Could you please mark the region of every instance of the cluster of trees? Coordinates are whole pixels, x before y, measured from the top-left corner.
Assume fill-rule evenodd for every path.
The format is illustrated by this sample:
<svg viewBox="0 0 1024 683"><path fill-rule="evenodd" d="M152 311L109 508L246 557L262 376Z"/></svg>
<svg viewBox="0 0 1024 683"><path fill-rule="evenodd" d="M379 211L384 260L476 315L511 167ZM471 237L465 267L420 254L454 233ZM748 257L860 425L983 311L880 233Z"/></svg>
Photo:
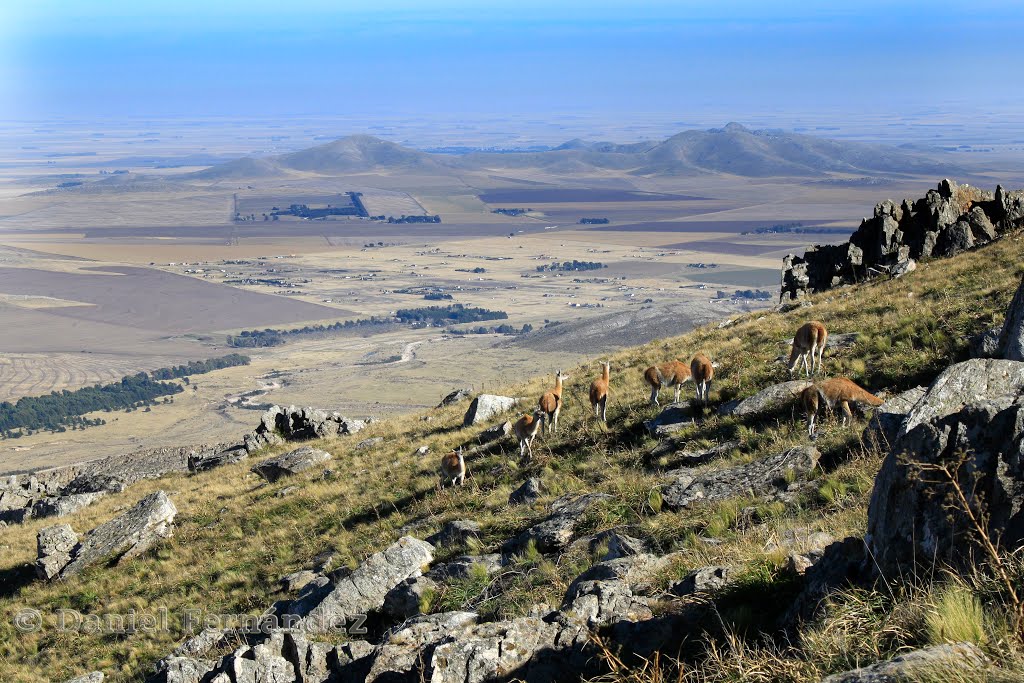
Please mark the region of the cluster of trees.
<svg viewBox="0 0 1024 683"><path fill-rule="evenodd" d="M527 322L520 329L508 324L487 327L483 326L479 326L463 330L450 329L446 332L455 335L486 334L499 334L512 335L525 334L533 330L533 326Z"/></svg>
<svg viewBox="0 0 1024 683"><path fill-rule="evenodd" d="M145 372L123 377L119 382L82 388L75 391L64 390L37 397L23 397L15 403L6 402L0 403L0 432L9 437L16 436L15 430L33 430L48 429L62 432L68 427L77 428L99 423L95 420L85 420L80 417L90 412L126 409L142 404L147 404L157 397L180 393L184 388L178 383L156 381Z"/></svg>
<svg viewBox="0 0 1024 683"><path fill-rule="evenodd" d="M495 214L500 214L513 217L522 215L532 211L530 208L498 208L491 211Z"/></svg>
<svg viewBox="0 0 1024 683"><path fill-rule="evenodd" d="M731 298L736 299L744 299L767 300L773 299L774 295L770 292L765 290L754 289L752 290L748 289L746 290L738 290L733 293ZM717 292L718 298L730 298L727 292L720 290Z"/></svg>
<svg viewBox="0 0 1024 683"><path fill-rule="evenodd" d="M600 218L582 218L579 220L579 224L607 224L611 221L607 218L602 217Z"/></svg>
<svg viewBox="0 0 1024 683"><path fill-rule="evenodd" d="M496 311L479 307L467 307L461 304L454 304L446 306L433 306L409 309L401 309L396 312L396 317L402 323L423 323L437 326L447 324L468 323L495 320L503 320L508 318L508 314L502 311Z"/></svg>
<svg viewBox="0 0 1024 683"><path fill-rule="evenodd" d="M580 261L574 259L571 261L567 261L560 263L554 262L548 265L540 265L535 269L539 272L552 271L584 271L601 269L608 266L600 262Z"/></svg>
<svg viewBox="0 0 1024 683"><path fill-rule="evenodd" d="M441 217L438 215L414 215L410 216L402 215L401 217L397 218L390 216L388 217L386 222L390 224L423 223L441 223Z"/></svg>
<svg viewBox="0 0 1024 683"><path fill-rule="evenodd" d="M447 293L433 292L425 293L423 298L427 300L453 300L453 295Z"/></svg>
<svg viewBox="0 0 1024 683"><path fill-rule="evenodd" d="M224 368L244 365L248 365L251 361L250 357L235 352L221 357L200 361L190 361L186 364L182 365L160 368L151 372L150 376L155 380L168 380L186 377L190 375L201 374Z"/></svg>
<svg viewBox="0 0 1024 683"><path fill-rule="evenodd" d="M849 234L850 229L846 228L830 228L818 226L804 227L802 223L794 222L763 227L741 233L742 235L755 234L840 234L844 235Z"/></svg>
<svg viewBox="0 0 1024 683"><path fill-rule="evenodd" d="M263 330L243 330L237 335L228 335L227 340L227 345L238 348L250 348L271 347L284 344L288 336L328 335L365 327L383 325L394 324L395 320L388 318L372 317L366 319L348 320L327 325L308 325L301 328L289 329L281 329L267 328Z"/></svg>

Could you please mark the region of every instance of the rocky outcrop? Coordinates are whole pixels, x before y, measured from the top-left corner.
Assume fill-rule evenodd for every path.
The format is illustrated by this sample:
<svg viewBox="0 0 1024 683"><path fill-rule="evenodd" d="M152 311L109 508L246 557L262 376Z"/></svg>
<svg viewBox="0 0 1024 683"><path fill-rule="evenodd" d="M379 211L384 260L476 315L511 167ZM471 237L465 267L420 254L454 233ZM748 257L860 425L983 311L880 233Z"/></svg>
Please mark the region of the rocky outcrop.
<svg viewBox="0 0 1024 683"><path fill-rule="evenodd" d="M1014 295L1005 317L1003 325L999 332L994 355L1010 360L1024 361L1024 278Z"/></svg>
<svg viewBox="0 0 1024 683"><path fill-rule="evenodd" d="M869 506L867 543L879 574L890 579L914 575L919 567L946 566L964 569L990 561L981 548L972 515L998 547L1012 551L1024 545L1024 467L1021 457L1024 447L1024 399L1019 392L995 395L958 406L957 412L936 411L927 394L910 413L913 425L900 434L878 473ZM926 417L914 417L923 406L929 408Z"/></svg>
<svg viewBox="0 0 1024 683"><path fill-rule="evenodd" d="M800 300L811 294L844 284L859 282L875 275L892 273L894 265L934 257L948 257L990 242L1024 225L1024 192L1006 192L1000 185L994 193L947 180L940 181L937 189L928 191L925 197L912 202L908 199L898 204L889 199L876 205L872 217L863 220L848 242L836 245L814 246L802 256L789 255L784 258L781 301Z"/></svg>
<svg viewBox="0 0 1024 683"><path fill-rule="evenodd" d="M456 520L445 523L439 532L427 538L426 541L434 545L441 545L450 547L459 546L463 546L471 541L479 538L480 531L480 527L479 523L469 520Z"/></svg>
<svg viewBox="0 0 1024 683"><path fill-rule="evenodd" d="M741 495L771 496L783 493L797 480L807 477L816 466L820 455L816 448L809 446L798 447L737 467L716 470L695 476L688 470L675 470L668 473L669 479L667 487L662 494L663 503L671 509L679 510L699 501L717 501Z"/></svg>
<svg viewBox="0 0 1024 683"><path fill-rule="evenodd" d="M455 390L446 395L437 406L437 408L442 408L462 401L472 395L472 388L463 388L461 389Z"/></svg>
<svg viewBox="0 0 1024 683"><path fill-rule="evenodd" d="M991 667L991 661L976 645L965 643L945 644L912 651L885 662L881 662L846 672L832 675L824 679L821 683L906 683L910 681L939 680L989 680L987 674Z"/></svg>
<svg viewBox="0 0 1024 683"><path fill-rule="evenodd" d="M515 398L486 394L482 394L473 399L464 417L463 424L467 427L480 424L487 421L491 418L509 410L518 404L519 400Z"/></svg>
<svg viewBox="0 0 1024 683"><path fill-rule="evenodd" d="M291 441L299 441L355 434L366 426L366 421L346 418L339 413L308 407L304 408L273 406L262 415L260 424L249 434L244 437L245 448L250 454L268 446Z"/></svg>
<svg viewBox="0 0 1024 683"><path fill-rule="evenodd" d="M577 527L581 525L590 510L603 502L611 499L610 495L599 493L591 493L580 495L567 494L554 501L551 505L552 513L544 520L523 532L505 544L504 550L509 553L520 552L533 542L539 551L546 552L558 550L569 544L574 538Z"/></svg>
<svg viewBox="0 0 1024 683"><path fill-rule="evenodd" d="M743 444L738 440L728 441L708 448L696 449L689 447L685 442L681 442L674 439L668 439L658 444L649 454L652 459L663 458L672 460L669 466L684 467L696 467L724 457L740 448Z"/></svg>
<svg viewBox="0 0 1024 683"><path fill-rule="evenodd" d="M103 683L104 679L104 674L97 671L73 678L64 683Z"/></svg>
<svg viewBox="0 0 1024 683"><path fill-rule="evenodd" d="M724 404L719 410L720 415L741 417L761 415L776 412L792 404L804 389L813 383L809 380L793 380L770 386L745 399Z"/></svg>
<svg viewBox="0 0 1024 683"><path fill-rule="evenodd" d="M66 578L103 559L116 558L119 562L140 555L157 542L170 537L173 531L173 522L177 510L172 502L162 490L146 497L126 512L89 532L80 541L69 525L65 524L41 529L37 536L38 556L36 563L37 574L43 579Z"/></svg>
<svg viewBox="0 0 1024 683"><path fill-rule="evenodd" d="M881 405L875 408L863 436L866 442L887 451L894 442L907 415L913 407L926 393L926 387L916 387L890 398Z"/></svg>
<svg viewBox="0 0 1024 683"><path fill-rule="evenodd" d="M541 497L542 491L542 485L539 478L531 477L510 494L508 502L512 505L531 504L537 501Z"/></svg>
<svg viewBox="0 0 1024 683"><path fill-rule="evenodd" d="M189 471L193 473L205 471L219 467L240 462L248 457L248 452L243 444L235 444L228 447L202 450L189 454L187 463Z"/></svg>
<svg viewBox="0 0 1024 683"><path fill-rule="evenodd" d="M694 424L694 416L689 402L669 403L653 418L644 422L644 426L654 437L665 437Z"/></svg>
<svg viewBox="0 0 1024 683"><path fill-rule="evenodd" d="M274 483L283 477L292 476L322 464L329 461L332 456L325 451L308 446L304 446L295 450L267 459L252 467L251 471L270 483Z"/></svg>
<svg viewBox="0 0 1024 683"><path fill-rule="evenodd" d="M307 633L327 633L348 625L347 620L352 616L380 610L388 593L403 580L420 574L422 569L433 561L433 545L406 535L384 550L369 557L349 575L339 580L330 592L303 617L300 627Z"/></svg>

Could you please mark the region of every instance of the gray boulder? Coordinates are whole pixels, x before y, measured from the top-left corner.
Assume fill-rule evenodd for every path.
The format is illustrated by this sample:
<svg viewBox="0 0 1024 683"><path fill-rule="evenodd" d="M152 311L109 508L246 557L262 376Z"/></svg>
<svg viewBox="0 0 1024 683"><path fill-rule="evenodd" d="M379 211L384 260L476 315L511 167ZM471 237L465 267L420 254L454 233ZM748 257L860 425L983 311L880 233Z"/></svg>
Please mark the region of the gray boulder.
<svg viewBox="0 0 1024 683"><path fill-rule="evenodd" d="M803 390L813 383L808 380L793 380L770 386L747 398L734 405L725 404L719 412L723 415L730 416L745 416L760 415L778 411L790 405L800 394Z"/></svg>
<svg viewBox="0 0 1024 683"><path fill-rule="evenodd" d="M570 494L560 497L551 504L552 513L546 519L515 537L505 544L505 552L511 553L523 550L532 540L540 552L548 552L558 550L566 546L574 538L577 528L584 520L592 508L612 498L609 494L589 493L577 496Z"/></svg>
<svg viewBox="0 0 1024 683"><path fill-rule="evenodd" d="M509 505L531 504L538 500L541 496L542 492L542 487L541 482L538 478L532 477L527 479L524 483L509 495Z"/></svg>
<svg viewBox="0 0 1024 683"><path fill-rule="evenodd" d="M813 446L800 446L736 467L712 471L695 477L689 471L677 470L668 473L670 477L668 485L662 496L663 503L671 509L679 510L699 501L717 501L741 495L768 496L786 491L792 479L806 478L816 467L820 454Z"/></svg>
<svg viewBox="0 0 1024 683"><path fill-rule="evenodd" d="M1024 433L1024 401L1018 392L969 403L953 413L933 417L900 435L877 475L869 506L866 542L873 555L878 573L890 579L914 574L917 564L950 566L970 570L971 564L988 562L979 545L975 528L952 484L951 476L968 498L972 513L979 516L988 536L1002 548L1013 551L1024 544Z"/></svg>
<svg viewBox="0 0 1024 683"><path fill-rule="evenodd" d="M510 409L519 403L520 399L496 395L482 394L473 399L464 417L464 426L468 427L480 424Z"/></svg>
<svg viewBox="0 0 1024 683"><path fill-rule="evenodd" d="M350 616L380 610L388 593L403 580L420 574L422 569L433 561L433 545L406 535L384 550L369 557L349 575L341 579L327 595L303 618L301 625L307 633L327 633L347 625L347 620Z"/></svg>
<svg viewBox="0 0 1024 683"><path fill-rule="evenodd" d="M252 471L267 481L273 483L283 477L290 476L300 473L330 460L332 456L325 451L308 446L304 446L295 450L264 460L250 469Z"/></svg>
<svg viewBox="0 0 1024 683"><path fill-rule="evenodd" d="M72 514L88 506L106 494L102 492L92 492L50 497L36 501L32 507L32 517L36 518L53 517L61 517Z"/></svg>
<svg viewBox="0 0 1024 683"><path fill-rule="evenodd" d="M649 420L645 421L644 425L648 432L657 437L664 437L694 424L694 417L690 404L686 402L670 403L662 409L657 416Z"/></svg>
<svg viewBox="0 0 1024 683"><path fill-rule="evenodd" d="M64 683L102 683L104 679L104 675L102 672L96 671L73 678Z"/></svg>
<svg viewBox="0 0 1024 683"><path fill-rule="evenodd" d="M709 566L692 571L682 579L672 584L669 589L670 593L677 596L685 596L697 593L713 593L723 588L729 584L731 579L729 567Z"/></svg>
<svg viewBox="0 0 1024 683"><path fill-rule="evenodd" d="M513 425L511 421L507 420L483 430L477 435L477 442L481 445L488 444L503 438L511 434L513 429Z"/></svg>
<svg viewBox="0 0 1024 683"><path fill-rule="evenodd" d="M907 415L916 403L924 396L927 391L925 387L917 387L901 393L886 400L884 404L875 408L863 435L865 442L887 450L895 441L901 427Z"/></svg>
<svg viewBox="0 0 1024 683"><path fill-rule="evenodd" d="M1003 325L999 334L997 355L1009 360L1024 361L1024 277L1020 283L1007 310Z"/></svg>
<svg viewBox="0 0 1024 683"><path fill-rule="evenodd" d="M188 470L194 473L208 470L230 464L236 463L248 457L248 452L243 444L237 444L229 447L192 452L188 456Z"/></svg>
<svg viewBox="0 0 1024 683"><path fill-rule="evenodd" d="M1018 392L1024 385L1024 362L993 359L972 359L949 367L934 380L923 397L913 406L896 437L901 437L919 425L958 411L968 403Z"/></svg>
<svg viewBox="0 0 1024 683"><path fill-rule="evenodd" d="M435 581L443 581L467 579L476 571L481 568L489 575L496 573L504 566L504 560L501 554L495 553L480 555L463 555L447 562L436 564L425 576Z"/></svg>
<svg viewBox="0 0 1024 683"><path fill-rule="evenodd" d="M988 680L987 674L991 667L991 661L977 646L965 642L939 645L913 651L896 657L889 661L875 663L869 666L829 676L821 683L907 683L911 681L936 680Z"/></svg>
<svg viewBox="0 0 1024 683"><path fill-rule="evenodd" d="M159 541L170 537L173 532L173 521L178 510L162 490L146 497L126 512L89 532L68 551L67 547L76 536L69 525L43 528L37 538L39 555L36 564L38 576L45 579L66 578L79 572L86 567L102 559L116 557L119 562L136 557Z"/></svg>
<svg viewBox="0 0 1024 683"><path fill-rule="evenodd" d="M707 448L687 448L687 443L674 439L668 439L658 444L650 453L650 458L666 458L671 456L671 465L682 467L696 467L713 461L726 456L741 447L742 443L738 440L730 441Z"/></svg>
<svg viewBox="0 0 1024 683"><path fill-rule="evenodd" d="M561 611L571 617L583 620L591 628L622 621L638 622L652 618L653 614L645 597L635 595L629 585L623 581L576 580L572 585L562 604Z"/></svg>
<svg viewBox="0 0 1024 683"><path fill-rule="evenodd" d="M462 401L472 395L472 388L463 388L453 391L445 396L437 406L437 408L445 407Z"/></svg>
<svg viewBox="0 0 1024 683"><path fill-rule="evenodd" d="M456 546L464 546L472 540L479 539L480 524L471 520L456 520L446 522L438 533L426 538L427 542L433 545Z"/></svg>
<svg viewBox="0 0 1024 683"><path fill-rule="evenodd" d="M429 675L429 664L437 644L451 638L451 634L476 624L477 614L470 612L447 612L417 617L386 633L381 642L369 656L371 663L365 678L365 682L396 683L401 680L415 683L427 679Z"/></svg>
<svg viewBox="0 0 1024 683"><path fill-rule="evenodd" d="M382 608L383 612L394 619L401 621L411 618L424 612L424 604L432 596L436 594L439 588L438 583L428 576L418 576L405 579L387 593Z"/></svg>
<svg viewBox="0 0 1024 683"><path fill-rule="evenodd" d="M286 408L274 405L261 416L260 424L244 438L244 446L250 454L263 448L289 441L299 441L355 434L366 426L366 421L347 418L336 412L331 412L310 407L302 408L291 406Z"/></svg>
<svg viewBox="0 0 1024 683"><path fill-rule="evenodd" d="M969 341L969 356L972 358L997 358L1001 356L1000 340L1001 328L994 328L983 331L971 337Z"/></svg>

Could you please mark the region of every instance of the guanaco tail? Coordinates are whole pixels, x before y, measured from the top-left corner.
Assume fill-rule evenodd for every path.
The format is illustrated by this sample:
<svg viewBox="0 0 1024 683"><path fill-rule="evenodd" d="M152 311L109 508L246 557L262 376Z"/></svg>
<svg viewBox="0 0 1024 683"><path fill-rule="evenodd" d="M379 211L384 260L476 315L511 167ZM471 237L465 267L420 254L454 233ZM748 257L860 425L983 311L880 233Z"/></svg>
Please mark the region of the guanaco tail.
<svg viewBox="0 0 1024 683"><path fill-rule="evenodd" d="M813 439L815 431L815 422L820 402L824 402L828 410L834 411L837 403L842 413L842 425L846 425L848 421L852 421L852 414L849 403L854 402L877 406L881 405L884 401L859 386L848 378L838 377L820 382L804 389L801 394L801 398L808 424L808 435Z"/></svg>
<svg viewBox="0 0 1024 683"><path fill-rule="evenodd" d="M559 414L562 406L562 398L563 382L570 378L566 375L563 375L561 370L556 372L556 380L555 387L541 396L539 400L539 406L546 416L546 430L557 432Z"/></svg>
<svg viewBox="0 0 1024 683"><path fill-rule="evenodd" d="M714 376L714 365L708 357L702 353L698 353L691 361L690 372L696 387L696 396L699 403L706 405L708 402L708 395L710 384Z"/></svg>
<svg viewBox="0 0 1024 683"><path fill-rule="evenodd" d="M444 481L451 480L453 486L457 484L463 486L466 475L466 466L461 446L458 450L454 450L442 456L440 469L442 478Z"/></svg>
<svg viewBox="0 0 1024 683"><path fill-rule="evenodd" d="M655 406L660 406L658 399L662 387L675 387L675 402L678 403L683 384L691 379L691 369L679 360L673 360L660 365L650 367L645 370L644 375L645 380L651 388L650 403Z"/></svg>
<svg viewBox="0 0 1024 683"><path fill-rule="evenodd" d="M828 332L824 324L818 321L809 321L799 328L794 337L789 362L789 374L793 375L798 365L802 360L805 373L808 377L817 372L821 373L823 366L823 360L822 356L827 342ZM808 365L808 356L811 360Z"/></svg>
<svg viewBox="0 0 1024 683"><path fill-rule="evenodd" d="M610 377L610 362L604 362L602 365L602 374L600 378L593 381L590 387L589 395L591 404L597 418L607 423L607 419L606 412L608 397Z"/></svg>
<svg viewBox="0 0 1024 683"><path fill-rule="evenodd" d="M531 461L533 457L532 450L532 442L543 424L545 415L539 407L532 414L524 414L513 426L513 432L519 444L521 458L528 454Z"/></svg>

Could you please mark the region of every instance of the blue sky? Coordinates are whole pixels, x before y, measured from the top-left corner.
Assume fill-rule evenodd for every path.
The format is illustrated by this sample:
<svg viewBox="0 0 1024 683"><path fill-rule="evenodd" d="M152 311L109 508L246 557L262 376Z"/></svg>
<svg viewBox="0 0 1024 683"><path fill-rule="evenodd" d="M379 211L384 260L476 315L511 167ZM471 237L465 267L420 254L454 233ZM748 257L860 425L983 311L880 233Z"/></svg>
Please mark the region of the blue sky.
<svg viewBox="0 0 1024 683"><path fill-rule="evenodd" d="M373 2L277 1L7 0L0 4L0 118L55 116L88 118L167 114L272 116L387 112L443 114L572 111L692 113L709 110L801 112L858 107L888 111L927 107L985 108L1015 106L1024 101L1024 89L1013 84L1024 65L1024 3L981 0L974 2L728 2L653 2L494 0L490 2L382 0Z"/></svg>

